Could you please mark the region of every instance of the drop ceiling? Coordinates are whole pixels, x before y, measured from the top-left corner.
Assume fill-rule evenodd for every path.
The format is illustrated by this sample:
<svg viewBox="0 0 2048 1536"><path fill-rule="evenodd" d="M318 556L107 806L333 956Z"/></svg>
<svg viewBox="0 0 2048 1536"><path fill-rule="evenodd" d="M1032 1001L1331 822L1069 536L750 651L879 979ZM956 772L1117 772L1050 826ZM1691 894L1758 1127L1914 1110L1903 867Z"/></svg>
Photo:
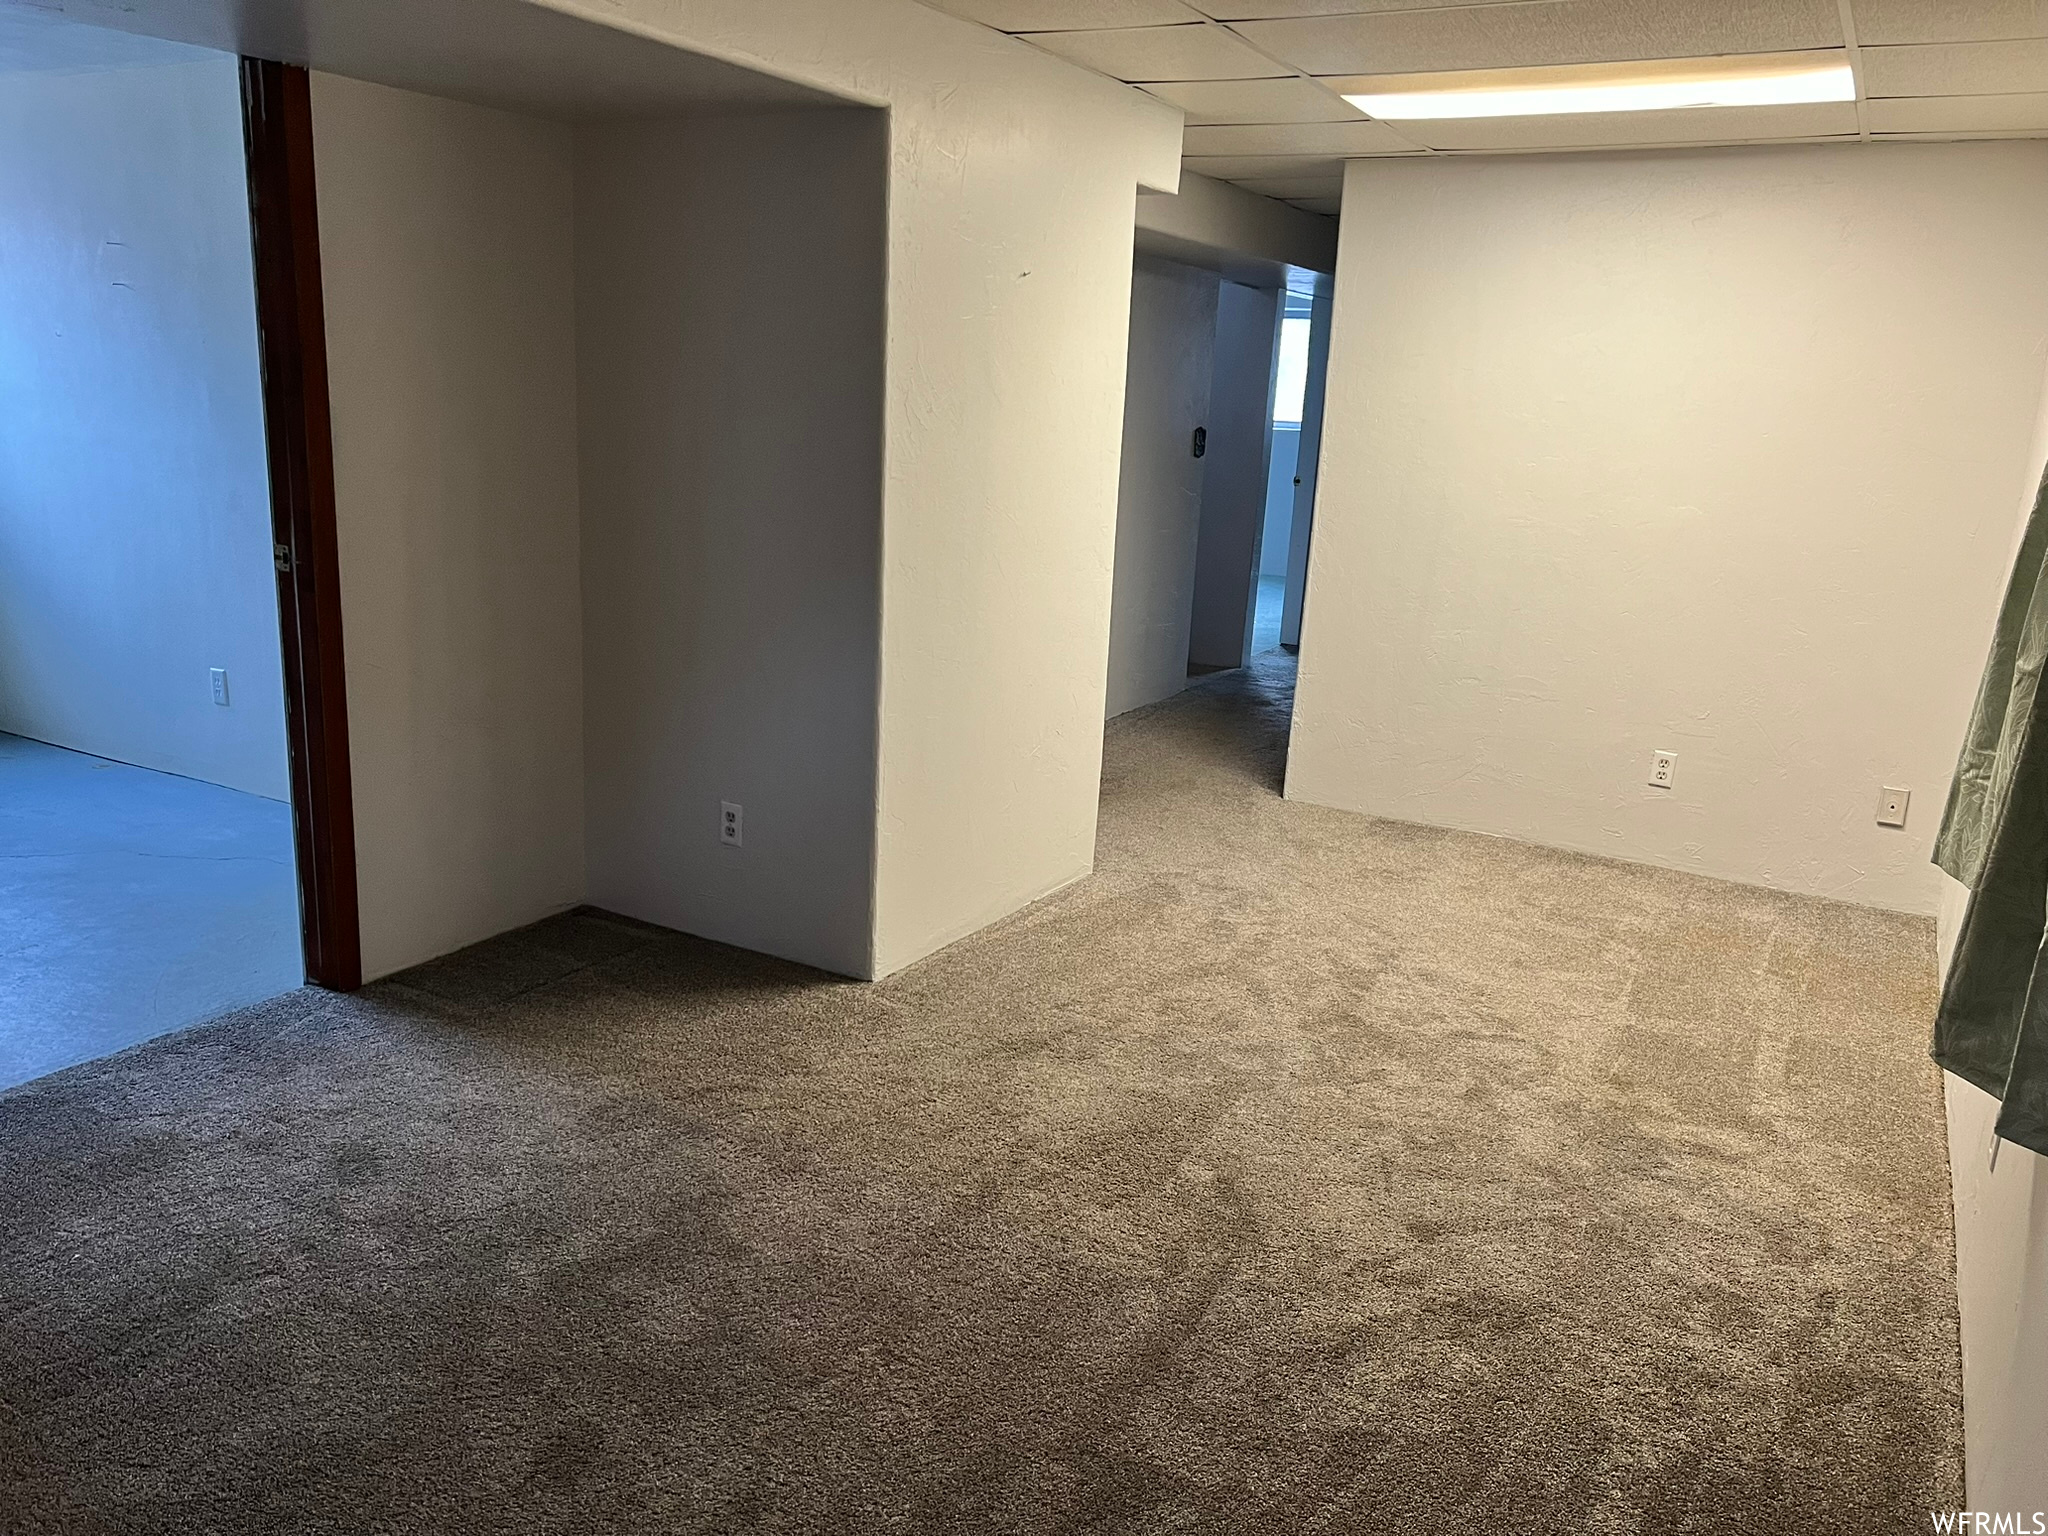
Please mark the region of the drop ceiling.
<svg viewBox="0 0 2048 1536"><path fill-rule="evenodd" d="M926 0L937 8L1005 32L1067 60L1145 89L1186 112L1185 167L1321 213L1336 213L1344 160L1362 157L1814 141L2048 137L2048 0ZM1804 51L1828 49L1846 57L1857 78L1855 102L1602 114L1388 123L1371 120L1338 94L1356 76Z"/></svg>

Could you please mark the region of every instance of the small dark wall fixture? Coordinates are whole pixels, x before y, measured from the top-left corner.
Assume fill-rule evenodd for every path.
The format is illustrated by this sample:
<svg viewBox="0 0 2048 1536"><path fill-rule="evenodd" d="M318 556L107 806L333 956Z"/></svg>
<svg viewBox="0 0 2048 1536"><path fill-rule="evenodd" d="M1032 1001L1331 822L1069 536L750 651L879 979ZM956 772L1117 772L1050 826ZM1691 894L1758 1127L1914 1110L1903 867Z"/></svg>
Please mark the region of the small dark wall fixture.
<svg viewBox="0 0 2048 1536"><path fill-rule="evenodd" d="M1206 455L1208 434L1206 427L1195 427L1192 436L1192 456L1199 459Z"/></svg>
<svg viewBox="0 0 2048 1536"><path fill-rule="evenodd" d="M303 67L244 57L241 72L260 353L284 676L288 748L305 962L309 982L345 992L360 987L362 976L332 445L308 72Z"/></svg>

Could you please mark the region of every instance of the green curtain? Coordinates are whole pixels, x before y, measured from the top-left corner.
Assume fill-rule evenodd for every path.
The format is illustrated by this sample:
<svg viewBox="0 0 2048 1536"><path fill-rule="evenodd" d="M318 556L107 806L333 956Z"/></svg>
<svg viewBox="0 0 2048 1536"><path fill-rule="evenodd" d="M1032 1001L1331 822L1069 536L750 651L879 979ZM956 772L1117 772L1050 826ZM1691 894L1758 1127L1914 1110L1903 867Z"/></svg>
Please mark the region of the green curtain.
<svg viewBox="0 0 2048 1536"><path fill-rule="evenodd" d="M2003 1100L1996 1128L2000 1137L2048 1155L2048 956L2043 953L2044 928L2048 928L2048 695L2040 687L2048 644L2048 482L2044 480L2029 521L2004 601L1935 850L1934 862L1972 891L1937 1015L1933 1055L1939 1065Z"/></svg>

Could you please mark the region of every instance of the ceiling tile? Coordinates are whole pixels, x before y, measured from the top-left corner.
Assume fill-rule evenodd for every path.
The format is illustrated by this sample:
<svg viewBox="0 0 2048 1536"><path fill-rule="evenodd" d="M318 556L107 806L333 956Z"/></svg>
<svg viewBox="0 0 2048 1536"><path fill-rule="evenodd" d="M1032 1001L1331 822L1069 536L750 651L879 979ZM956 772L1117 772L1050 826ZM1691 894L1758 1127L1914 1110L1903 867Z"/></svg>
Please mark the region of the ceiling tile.
<svg viewBox="0 0 2048 1536"><path fill-rule="evenodd" d="M1873 133L2048 133L2048 93L2013 94L1879 99L1867 103L1868 125Z"/></svg>
<svg viewBox="0 0 2048 1536"><path fill-rule="evenodd" d="M1354 156L1412 152L1420 142L1415 135L1407 135L1377 121L1363 120L1346 123L1201 126L1187 128L1183 141L1183 155L1313 155Z"/></svg>
<svg viewBox="0 0 2048 1536"><path fill-rule="evenodd" d="M1220 180L1240 180L1256 177L1342 177L1343 161L1339 158L1294 156L1188 156L1183 159L1183 169Z"/></svg>
<svg viewBox="0 0 2048 1536"><path fill-rule="evenodd" d="M1356 122L1365 116L1329 89L1298 77L1280 79L1231 81L1161 82L1146 87L1154 94L1184 109L1189 124Z"/></svg>
<svg viewBox="0 0 2048 1536"><path fill-rule="evenodd" d="M1122 80L1133 82L1216 80L1285 76L1289 71L1266 58L1220 24L1022 34L1029 41L1057 55Z"/></svg>
<svg viewBox="0 0 2048 1536"><path fill-rule="evenodd" d="M2011 39L2048 36L2048 0L1854 0L1853 11L1859 42L1875 45Z"/></svg>
<svg viewBox="0 0 2048 1536"><path fill-rule="evenodd" d="M1292 200L1293 205L1306 211L1327 217L1336 218L1341 216L1341 197L1329 197L1327 198L1301 199Z"/></svg>
<svg viewBox="0 0 2048 1536"><path fill-rule="evenodd" d="M1337 196L1341 192L1343 177L1339 175L1315 177L1240 178L1235 184L1264 196L1284 200Z"/></svg>
<svg viewBox="0 0 2048 1536"><path fill-rule="evenodd" d="M1542 0L1530 3L1238 23L1236 28L1260 49L1309 73L1324 75L1395 73L1629 60L1839 47L1844 43L1837 0L1722 0L1715 4L1685 4L1670 0Z"/></svg>
<svg viewBox="0 0 2048 1536"><path fill-rule="evenodd" d="M1854 102L1774 106L1705 108L1673 111L1579 114L1510 118L1433 120L1403 123L1406 135L1435 149L1464 151L1668 146L1853 135L1859 130Z"/></svg>
<svg viewBox="0 0 2048 1536"><path fill-rule="evenodd" d="M938 9L1002 30L1016 32L1115 28L1197 22L1202 16L1181 0L926 0Z"/></svg>
<svg viewBox="0 0 2048 1536"><path fill-rule="evenodd" d="M1861 50L1863 88L1868 97L2019 94L2048 90L2048 40L2037 40L1866 47Z"/></svg>

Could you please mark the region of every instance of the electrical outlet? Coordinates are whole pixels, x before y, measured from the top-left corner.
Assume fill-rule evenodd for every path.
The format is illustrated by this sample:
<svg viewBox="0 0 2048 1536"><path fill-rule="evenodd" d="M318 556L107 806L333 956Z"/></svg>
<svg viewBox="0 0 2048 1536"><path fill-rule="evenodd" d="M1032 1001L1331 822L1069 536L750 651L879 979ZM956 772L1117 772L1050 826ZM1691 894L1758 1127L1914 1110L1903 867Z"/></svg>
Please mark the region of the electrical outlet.
<svg viewBox="0 0 2048 1536"><path fill-rule="evenodd" d="M225 669L215 668L210 671L212 699L216 706L227 707L230 701L229 696L228 675Z"/></svg>
<svg viewBox="0 0 2048 1536"><path fill-rule="evenodd" d="M1906 825L1910 798L1910 789L1889 786L1882 789L1880 803L1876 819L1879 825L1902 828Z"/></svg>
<svg viewBox="0 0 2048 1536"><path fill-rule="evenodd" d="M727 846L738 847L742 845L742 807L737 803L721 802L720 841Z"/></svg>
<svg viewBox="0 0 2048 1536"><path fill-rule="evenodd" d="M1668 788L1673 786L1675 776L1676 752L1659 750L1654 753L1651 767L1647 782L1653 787Z"/></svg>

